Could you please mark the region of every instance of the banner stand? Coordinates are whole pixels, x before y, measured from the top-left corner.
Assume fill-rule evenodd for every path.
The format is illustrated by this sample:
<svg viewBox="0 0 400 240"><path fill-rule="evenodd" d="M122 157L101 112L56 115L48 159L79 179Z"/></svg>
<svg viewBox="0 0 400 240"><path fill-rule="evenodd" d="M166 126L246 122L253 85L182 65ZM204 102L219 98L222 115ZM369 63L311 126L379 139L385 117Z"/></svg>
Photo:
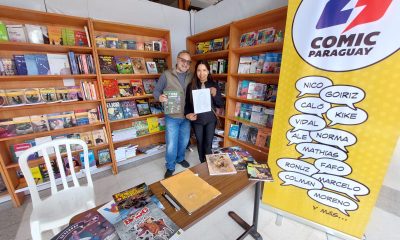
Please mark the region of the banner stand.
<svg viewBox="0 0 400 240"><path fill-rule="evenodd" d="M345 240L366 240L365 236L361 239L355 237L336 230L327 227L323 225L317 223L297 216L281 210L272 207L263 203L259 206L263 209L273 213L277 215L275 223L277 226L281 226L283 221L283 218L287 218L315 229L326 233L327 236L327 240L337 240L338 239L332 238L333 237L339 238Z"/></svg>

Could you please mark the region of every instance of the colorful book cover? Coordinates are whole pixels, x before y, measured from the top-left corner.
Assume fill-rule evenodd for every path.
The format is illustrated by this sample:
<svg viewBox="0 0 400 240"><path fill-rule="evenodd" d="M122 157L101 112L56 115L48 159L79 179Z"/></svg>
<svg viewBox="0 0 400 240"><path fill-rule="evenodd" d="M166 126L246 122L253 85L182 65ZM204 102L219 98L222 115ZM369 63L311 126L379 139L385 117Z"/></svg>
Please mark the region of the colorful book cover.
<svg viewBox="0 0 400 240"><path fill-rule="evenodd" d="M30 43L40 44L44 44L44 42L42 30L41 26L37 25L25 24L25 28L28 38L28 39Z"/></svg>
<svg viewBox="0 0 400 240"><path fill-rule="evenodd" d="M17 135L16 130L16 126L13 121L12 119L0 119L0 138L12 137Z"/></svg>
<svg viewBox="0 0 400 240"><path fill-rule="evenodd" d="M103 82L104 93L106 98L114 98L119 96L119 94L118 81L115 79L104 79Z"/></svg>
<svg viewBox="0 0 400 240"><path fill-rule="evenodd" d="M156 63L151 61L152 62L147 61L149 62L146 62L146 66L148 74L158 74L158 69L157 71Z"/></svg>
<svg viewBox="0 0 400 240"><path fill-rule="evenodd" d="M50 25L47 27L48 29L49 43L52 45L63 45L63 41L61 33L61 27L56 26L52 26Z"/></svg>
<svg viewBox="0 0 400 240"><path fill-rule="evenodd" d="M134 79L130 81L130 83L132 87L132 92L133 96L140 96L145 95L145 91L143 86L142 79Z"/></svg>
<svg viewBox="0 0 400 240"><path fill-rule="evenodd" d="M17 71L16 71L14 59L8 58L1 58L1 63L0 67L1 75L11 76L16 75Z"/></svg>
<svg viewBox="0 0 400 240"><path fill-rule="evenodd" d="M238 139L243 141L247 141L248 137L249 128L251 128L247 125L243 124L241 124L239 133L239 137Z"/></svg>
<svg viewBox="0 0 400 240"><path fill-rule="evenodd" d="M131 210L132 208L136 210L143 207L152 202L161 209L165 208L145 183L142 183L138 185L123 191L115 194L112 196L116 204L119 211L123 211L125 209Z"/></svg>
<svg viewBox="0 0 400 240"><path fill-rule="evenodd" d="M83 125L88 125L89 123L88 111L86 110L82 109L80 110L76 110L74 111L75 115L76 123L78 126Z"/></svg>
<svg viewBox="0 0 400 240"><path fill-rule="evenodd" d="M278 87L277 85L267 85L265 95L264 101L265 99L265 101L276 102L277 93Z"/></svg>
<svg viewBox="0 0 400 240"><path fill-rule="evenodd" d="M6 106L8 105L7 100L6 94L5 90L0 90L0 107L2 106Z"/></svg>
<svg viewBox="0 0 400 240"><path fill-rule="evenodd" d="M90 124L96 123L99 122L99 113L97 109L95 108L91 109L89 109L88 112L88 119Z"/></svg>
<svg viewBox="0 0 400 240"><path fill-rule="evenodd" d="M72 162L75 173L77 173L79 172L81 168L81 164L79 160L78 156L74 155L72 157ZM63 159L63 163L65 168L65 171L66 175L70 175L71 173L71 168L68 160L68 156L61 158Z"/></svg>
<svg viewBox="0 0 400 240"><path fill-rule="evenodd" d="M265 59L265 53L261 53L260 55L259 53L259 56L256 68L256 72L257 74L261 74L263 70L263 67Z"/></svg>
<svg viewBox="0 0 400 240"><path fill-rule="evenodd" d="M71 74L71 70L68 57L67 54L47 54L47 57L50 68L50 74L55 75L69 75Z"/></svg>
<svg viewBox="0 0 400 240"><path fill-rule="evenodd" d="M159 126L158 117L150 117L146 119L148 125L149 133L154 133L160 131Z"/></svg>
<svg viewBox="0 0 400 240"><path fill-rule="evenodd" d="M78 86L69 86L71 87L67 87L67 100L70 101L79 101L77 100L82 99L82 95L81 88Z"/></svg>
<svg viewBox="0 0 400 240"><path fill-rule="evenodd" d="M52 140L61 140L63 141L67 139L67 134L62 134L60 135L52 136ZM62 152L62 154L67 152L66 145L59 145L59 150L61 154Z"/></svg>
<svg viewBox="0 0 400 240"><path fill-rule="evenodd" d="M75 41L75 45L78 46L88 46L88 41L86 35L87 34L83 31L74 30L76 31L74 31Z"/></svg>
<svg viewBox="0 0 400 240"><path fill-rule="evenodd" d="M9 39L8 37L6 24L4 24L1 20L0 22L0 41L8 41Z"/></svg>
<svg viewBox="0 0 400 240"><path fill-rule="evenodd" d="M18 25L18 24L16 25L6 25L7 30L8 31L3 33L5 34L6 36L8 32L8 40L12 42L27 42L25 30L23 25Z"/></svg>
<svg viewBox="0 0 400 240"><path fill-rule="evenodd" d="M69 101L68 98L68 87L58 87L60 88L56 88L56 95L58 100L63 102L67 102Z"/></svg>
<svg viewBox="0 0 400 240"><path fill-rule="evenodd" d="M224 46L224 39L222 38L216 38L218 39L214 39L213 42L213 51L219 51L223 50Z"/></svg>
<svg viewBox="0 0 400 240"><path fill-rule="evenodd" d="M123 113L123 111L121 107L120 102L108 102L106 103L107 109L108 117L110 121L112 121L119 120L124 118Z"/></svg>
<svg viewBox="0 0 400 240"><path fill-rule="evenodd" d="M261 181L265 181L269 182L273 181L272 175L270 169L267 164L258 164L248 163L247 166L247 171L249 175L249 180Z"/></svg>
<svg viewBox="0 0 400 240"><path fill-rule="evenodd" d="M136 104L138 111L139 116L142 116L151 114L151 110L150 109L149 104L146 100L140 99L141 100L136 100Z"/></svg>
<svg viewBox="0 0 400 240"><path fill-rule="evenodd" d="M243 74L249 74L250 72L250 68L252 60L252 57L250 56L242 56L241 58L240 56L239 62L238 73Z"/></svg>
<svg viewBox="0 0 400 240"><path fill-rule="evenodd" d="M38 70L38 74L41 75L47 75L51 74L49 63L47 57L47 55L43 54L36 54L35 57L36 65Z"/></svg>
<svg viewBox="0 0 400 240"><path fill-rule="evenodd" d="M23 143L18 143L10 145L10 154L11 152L13 162L18 163L18 160L24 151L29 149L33 146L31 145L33 144L25 142ZM38 154L36 153L29 155L28 157L28 161L31 160L38 158Z"/></svg>
<svg viewBox="0 0 400 240"><path fill-rule="evenodd" d="M241 106L240 110L239 117L240 118L247 121L250 121L252 112L252 105L250 104L242 103Z"/></svg>
<svg viewBox="0 0 400 240"><path fill-rule="evenodd" d="M236 138L238 137L239 133L239 125L235 124L231 124L230 126L229 133L229 137Z"/></svg>
<svg viewBox="0 0 400 240"><path fill-rule="evenodd" d="M270 136L271 132L264 128L258 130L258 134L256 140L255 145L260 147L264 147L266 143L268 136Z"/></svg>
<svg viewBox="0 0 400 240"><path fill-rule="evenodd" d="M132 128L133 126L136 130L136 132L137 136L141 136L149 134L149 132L148 125L146 120L138 120L140 121L136 121L132 122Z"/></svg>
<svg viewBox="0 0 400 240"><path fill-rule="evenodd" d="M169 114L182 113L183 111L183 109L181 109L181 99L182 93L178 91L164 91L164 93L167 97L168 98L167 102L164 103L164 112L165 114Z"/></svg>
<svg viewBox="0 0 400 240"><path fill-rule="evenodd" d="M28 75L27 67L26 64L24 55L14 55L14 59L17 73L19 75Z"/></svg>
<svg viewBox="0 0 400 240"><path fill-rule="evenodd" d="M127 56L115 56L115 61L118 73L121 74L133 74L134 72L132 67L132 63L130 58Z"/></svg>
<svg viewBox="0 0 400 240"><path fill-rule="evenodd" d="M155 88L156 82L156 80L154 79L144 79L142 80L144 91L147 94L153 94Z"/></svg>
<svg viewBox="0 0 400 240"><path fill-rule="evenodd" d="M37 88L27 88L29 89L25 89L24 93L25 99L26 104L37 104L43 102L41 101L41 97L40 90Z"/></svg>
<svg viewBox="0 0 400 240"><path fill-rule="evenodd" d="M37 75L39 74L38 69L36 62L36 58L35 55L31 54L25 54L24 56L27 69L28 76L29 75Z"/></svg>
<svg viewBox="0 0 400 240"><path fill-rule="evenodd" d="M31 167L30 170L33 178L36 184L44 183L43 182L43 177L40 170L39 166L35 166L37 167Z"/></svg>
<svg viewBox="0 0 400 240"><path fill-rule="evenodd" d="M63 129L64 128L63 115L59 113L53 113L51 114L47 114L48 121L50 129L51 130Z"/></svg>
<svg viewBox="0 0 400 240"><path fill-rule="evenodd" d="M119 93L121 97L128 97L133 96L133 93L131 85L128 83L118 83Z"/></svg>
<svg viewBox="0 0 400 240"><path fill-rule="evenodd" d="M63 122L64 128L68 128L76 126L76 121L74 113L74 111L69 111L67 112L63 112Z"/></svg>
<svg viewBox="0 0 400 240"><path fill-rule="evenodd" d="M131 58L132 62L133 70L135 74L147 74L145 61L144 58L138 57L133 57L135 58Z"/></svg>
<svg viewBox="0 0 400 240"><path fill-rule="evenodd" d="M35 133L38 132L43 132L51 130L48 124L48 120L46 115L33 115L29 117L31 118L30 119L32 124L33 130Z"/></svg>
<svg viewBox="0 0 400 240"><path fill-rule="evenodd" d="M241 80L240 92L238 92L238 97L245 99L247 98L247 95L249 87L250 81L248 80L243 80L242 82ZM239 90L239 87L238 88Z"/></svg>
<svg viewBox="0 0 400 240"><path fill-rule="evenodd" d="M162 45L161 41L152 41L152 47L153 51L159 51L159 53L162 49Z"/></svg>
<svg viewBox="0 0 400 240"><path fill-rule="evenodd" d="M164 71L168 69L168 65L166 59L162 58L154 58L153 60L156 64L157 70L159 74L160 72L160 74L164 72Z"/></svg>
<svg viewBox="0 0 400 240"><path fill-rule="evenodd" d="M24 93L24 89L8 89L5 91L6 93L7 102L9 106L14 105L24 105L26 102Z"/></svg>
<svg viewBox="0 0 400 240"><path fill-rule="evenodd" d="M98 151L99 165L104 165L102 164L110 163L111 161L111 157L109 149L102 149Z"/></svg>
<svg viewBox="0 0 400 240"><path fill-rule="evenodd" d="M117 48L118 44L118 37L114 35L110 35L105 37L105 43L107 48L115 48L113 49Z"/></svg>
<svg viewBox="0 0 400 240"><path fill-rule="evenodd" d="M18 135L22 135L29 134L34 132L32 126L29 116L25 116L23 117L19 117L13 118L13 121L16 127L16 134Z"/></svg>
<svg viewBox="0 0 400 240"><path fill-rule="evenodd" d="M115 60L113 56L108 56L102 55L104 56L99 56L99 60L100 68L102 74L114 74L118 73L117 71L116 64Z"/></svg>
<svg viewBox="0 0 400 240"><path fill-rule="evenodd" d="M233 164L236 170L239 171L246 170L247 163L255 161L253 157L245 150L239 147L235 146L231 147L230 147L215 149L211 151L214 153L227 153L232 161Z"/></svg>
<svg viewBox="0 0 400 240"><path fill-rule="evenodd" d="M165 117L161 117L163 118L158 118L159 126L160 131L161 131L165 130L166 126L165 121Z"/></svg>
<svg viewBox="0 0 400 240"><path fill-rule="evenodd" d="M144 50L147 51L153 51L153 46L152 42L148 41L146 42L144 42Z"/></svg>
<svg viewBox="0 0 400 240"><path fill-rule="evenodd" d="M255 144L256 142L258 132L258 128L254 127L251 127L250 125L247 136L247 140L246 141L252 144Z"/></svg>
<svg viewBox="0 0 400 240"><path fill-rule="evenodd" d="M236 174L237 172L232 162L232 161L227 153L220 153L216 154L210 154L206 155L206 159L208 167L209 173L211 175L221 175L232 174Z"/></svg>
<svg viewBox="0 0 400 240"><path fill-rule="evenodd" d="M106 134L103 129L96 129L98 130L93 130L92 132L93 140L94 138L94 143L96 146L106 144L107 142L106 138L107 139L105 134Z"/></svg>
<svg viewBox="0 0 400 240"><path fill-rule="evenodd" d="M151 101L149 102L151 113L154 114L158 114L163 113L163 108L161 102L155 101Z"/></svg>
<svg viewBox="0 0 400 240"><path fill-rule="evenodd" d="M128 101L121 101L120 104L122 108L124 117L125 119L130 118L138 117L139 115L137 107L135 101L131 100L126 100Z"/></svg>
<svg viewBox="0 0 400 240"><path fill-rule="evenodd" d="M88 146L89 147L95 146L94 145L94 141L93 137L92 132L88 131L89 132L84 132L80 133L80 137L82 141L83 140Z"/></svg>
<svg viewBox="0 0 400 240"><path fill-rule="evenodd" d="M129 214L125 219L119 222L114 225L117 232L121 240L128 240L151 239L178 239L183 233L175 223L161 210L153 203L150 203L139 209L134 213Z"/></svg>
<svg viewBox="0 0 400 240"><path fill-rule="evenodd" d="M128 214L132 212L132 213L136 211L138 209L133 208L129 209L118 209L117 205L114 200L111 200L111 201L107 203L98 209L97 210L106 220L112 224L115 224L120 221L126 218Z"/></svg>
<svg viewBox="0 0 400 240"><path fill-rule="evenodd" d="M55 88L41 88L39 89L41 96L41 98L43 102L51 103L59 101L57 99L56 92Z"/></svg>

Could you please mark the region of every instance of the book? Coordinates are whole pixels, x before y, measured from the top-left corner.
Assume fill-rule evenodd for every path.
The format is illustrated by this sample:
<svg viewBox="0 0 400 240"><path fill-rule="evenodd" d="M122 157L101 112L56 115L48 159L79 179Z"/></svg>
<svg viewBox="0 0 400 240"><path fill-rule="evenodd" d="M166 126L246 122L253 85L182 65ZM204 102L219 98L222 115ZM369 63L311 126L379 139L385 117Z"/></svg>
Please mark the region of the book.
<svg viewBox="0 0 400 240"><path fill-rule="evenodd" d="M164 113L167 114L171 114L182 113L183 111L183 109L181 109L181 97L182 93L178 91L168 90L170 91L164 91L164 93L167 97L168 98L167 102L164 103Z"/></svg>
<svg viewBox="0 0 400 240"><path fill-rule="evenodd" d="M270 182L273 181L272 175L270 169L267 164L258 164L248 163L247 166L247 171L249 175L249 180L264 181Z"/></svg>
<svg viewBox="0 0 400 240"><path fill-rule="evenodd" d="M32 144L32 143L23 142L23 143L10 144L10 152L11 153L13 162L18 163L18 160L24 151L29 149L34 146ZM33 160L38 158L38 154L36 153L32 153L34 154L29 155L27 160Z"/></svg>
<svg viewBox="0 0 400 240"><path fill-rule="evenodd" d="M246 141L250 143L255 144L256 142L258 132L258 128L250 126L248 132L247 136L247 140Z"/></svg>
<svg viewBox="0 0 400 240"><path fill-rule="evenodd" d="M163 118L158 118L159 126L160 131L161 131L165 130L166 126L165 121L165 117L161 117Z"/></svg>
<svg viewBox="0 0 400 240"><path fill-rule="evenodd" d="M82 110L83 109L79 110L75 110L74 112L77 126L78 125L79 126L84 125L88 125L89 123L89 119L87 110Z"/></svg>
<svg viewBox="0 0 400 240"><path fill-rule="evenodd" d="M0 90L0 107L5 106L8 104L7 101L6 93L5 90Z"/></svg>
<svg viewBox="0 0 400 240"><path fill-rule="evenodd" d="M37 88L27 88L29 89L25 89L24 93L25 99L26 104L37 104L43 102L41 101L41 97L40 90Z"/></svg>
<svg viewBox="0 0 400 240"><path fill-rule="evenodd" d="M68 128L76 126L76 121L75 116L73 111L69 111L67 112L63 112L62 121L63 119L63 124L64 128Z"/></svg>
<svg viewBox="0 0 400 240"><path fill-rule="evenodd" d="M134 57L130 59L132 60L132 62L133 70L135 74L147 74L145 61L144 58L138 57Z"/></svg>
<svg viewBox="0 0 400 240"><path fill-rule="evenodd" d="M165 179L160 181L161 185L166 189L170 196L174 198L189 214L191 214L217 197L222 193L201 178L202 177L197 176L189 169L188 169L184 171Z"/></svg>
<svg viewBox="0 0 400 240"><path fill-rule="evenodd" d="M94 152L93 150L89 150L88 153L89 164L89 168L96 167L96 164ZM84 152L80 152L79 155L80 160L82 164L82 168L85 168L84 159Z"/></svg>
<svg viewBox="0 0 400 240"><path fill-rule="evenodd" d="M255 159L251 156L249 152L237 146L233 146L233 147L220 148L211 150L214 153L227 153L229 156L236 170L239 171L246 170L247 164L247 163L251 162L251 163L255 162Z"/></svg>
<svg viewBox="0 0 400 240"><path fill-rule="evenodd" d="M12 42L27 42L25 30L23 25L17 24L13 25L6 25L8 36L8 40Z"/></svg>
<svg viewBox="0 0 400 240"><path fill-rule="evenodd" d="M263 67L265 59L265 53L260 53L262 54L259 54L258 60L256 68L256 72L257 74L261 74L263 70Z"/></svg>
<svg viewBox="0 0 400 240"><path fill-rule="evenodd" d="M155 88L156 82L156 80L154 79L142 79L142 80L144 91L147 94L153 94Z"/></svg>
<svg viewBox="0 0 400 240"><path fill-rule="evenodd" d="M102 149L98 151L98 155L99 163L97 164L102 165L108 163L112 162L111 161L111 157L109 149Z"/></svg>
<svg viewBox="0 0 400 240"><path fill-rule="evenodd" d="M61 31L62 28L58 26L54 26L50 25L47 28L48 30L49 44L54 45L63 45L63 41Z"/></svg>
<svg viewBox="0 0 400 240"><path fill-rule="evenodd" d="M132 122L132 127L136 130L136 134L137 136L141 136L149 134L149 130L148 125L146 120L140 120Z"/></svg>
<svg viewBox="0 0 400 240"><path fill-rule="evenodd" d="M103 79L103 85L104 93L106 98L114 98L119 96L119 92L118 81L115 79Z"/></svg>
<svg viewBox="0 0 400 240"><path fill-rule="evenodd" d="M249 80L242 80L241 82L240 80L238 84L241 84L240 86L238 85L238 89L237 96L240 98L247 99L247 95L250 82Z"/></svg>
<svg viewBox="0 0 400 240"><path fill-rule="evenodd" d="M151 61L147 61L149 62L146 62L146 66L148 74L158 74L158 69L157 71L156 63Z"/></svg>
<svg viewBox="0 0 400 240"><path fill-rule="evenodd" d="M14 55L14 59L16 70L18 75L28 75L27 67L26 64L24 55Z"/></svg>
<svg viewBox="0 0 400 240"><path fill-rule="evenodd" d="M99 109L102 110L100 105L98 108L89 109L88 111L88 115L89 123L91 124L96 123L100 121L99 118L103 119L102 117L102 113L101 113L98 111Z"/></svg>
<svg viewBox="0 0 400 240"><path fill-rule="evenodd" d="M224 38L216 38L218 39L214 39L213 42L213 49L211 50L216 51L220 51L224 49Z"/></svg>
<svg viewBox="0 0 400 240"><path fill-rule="evenodd" d="M50 74L55 75L69 75L71 74L71 70L68 57L67 54L47 54L47 57L50 68Z"/></svg>
<svg viewBox="0 0 400 240"><path fill-rule="evenodd" d="M126 100L128 101L121 101L120 104L123 111L123 114L125 119L130 118L138 117L139 116L137 107L135 101L131 100Z"/></svg>
<svg viewBox="0 0 400 240"><path fill-rule="evenodd" d="M52 140L63 140L63 141L67 139L67 134L62 134L60 135L52 136ZM61 154L66 153L67 149L66 150L66 145L59 145L59 147L58 147Z"/></svg>
<svg viewBox="0 0 400 240"><path fill-rule="evenodd" d="M133 96L141 96L145 94L145 92L142 81L141 79L132 79L134 80L130 80L130 83L132 87L132 92Z"/></svg>
<svg viewBox="0 0 400 240"><path fill-rule="evenodd" d="M16 130L16 125L14 124L13 119L7 118L9 119L0 119L0 138L12 137L17 135Z"/></svg>
<svg viewBox="0 0 400 240"><path fill-rule="evenodd" d="M61 240L84 239L110 240L114 240L119 239L116 232L114 226L110 223L99 213L95 209L91 209L78 217L75 222L69 225L59 233L50 240Z"/></svg>
<svg viewBox="0 0 400 240"><path fill-rule="evenodd" d="M69 101L68 98L68 88L66 87L58 87L60 88L56 88L56 95L58 100L63 102L67 102Z"/></svg>
<svg viewBox="0 0 400 240"><path fill-rule="evenodd" d="M35 133L38 132L42 132L49 131L50 129L48 122L47 116L45 115L33 115L29 117L31 118L30 119L32 124L33 130Z"/></svg>
<svg viewBox="0 0 400 240"><path fill-rule="evenodd" d="M79 99L83 99L82 96L81 88L78 86L71 86L67 87L67 97L66 101L78 101Z"/></svg>
<svg viewBox="0 0 400 240"><path fill-rule="evenodd" d="M31 167L30 170L33 178L36 184L44 183L43 182L43 177L40 170L39 166L35 166L37 167Z"/></svg>
<svg viewBox="0 0 400 240"><path fill-rule="evenodd" d="M140 99L138 100L136 100L136 104L138 111L139 116L142 116L151 114L151 110L150 109L149 104L146 100Z"/></svg>
<svg viewBox="0 0 400 240"><path fill-rule="evenodd" d="M0 41L8 41L9 39L8 37L6 24L1 21L0 22Z"/></svg>
<svg viewBox="0 0 400 240"><path fill-rule="evenodd" d="M41 95L41 98L43 102L50 103L57 102L56 92L55 88L40 88L39 91Z"/></svg>
<svg viewBox="0 0 400 240"><path fill-rule="evenodd" d="M264 128L261 129L259 129L258 132L255 143L255 145L261 147L265 147L267 140L267 138L270 136L271 132Z"/></svg>
<svg viewBox="0 0 400 240"><path fill-rule="evenodd" d="M136 211L137 212L131 212L122 220L118 222L114 225L117 232L121 240L158 239L178 239L183 233L177 225L161 210L153 203L149 203Z"/></svg>
<svg viewBox="0 0 400 240"><path fill-rule="evenodd" d="M109 56L104 55L100 56L99 55L99 59L100 69L102 74L114 74L118 73L117 70L116 64L115 60L113 56Z"/></svg>
<svg viewBox="0 0 400 240"><path fill-rule="evenodd" d="M209 173L211 175L218 175L235 174L237 173L232 161L227 153L220 153L216 154L210 154L206 155L206 159L208 167Z"/></svg>
<svg viewBox="0 0 400 240"><path fill-rule="evenodd" d="M249 74L250 72L250 68L252 61L252 57L246 56L241 56L239 60L238 73L245 74Z"/></svg>
<svg viewBox="0 0 400 240"><path fill-rule="evenodd" d="M128 83L118 83L119 93L121 97L128 97L133 96L132 88L130 84Z"/></svg>
<svg viewBox="0 0 400 240"><path fill-rule="evenodd" d="M240 128L239 135L238 139L243 141L247 141L248 139L248 134L250 126L243 124L241 124Z"/></svg>
<svg viewBox="0 0 400 240"><path fill-rule="evenodd" d="M239 125L237 124L231 124L230 126L229 133L229 137L236 138L238 138L239 132Z"/></svg>
<svg viewBox="0 0 400 240"><path fill-rule="evenodd" d="M118 73L121 74L133 74L134 72L132 67L132 63L130 58L127 56L115 56L115 61Z"/></svg>
<svg viewBox="0 0 400 240"><path fill-rule="evenodd" d="M157 70L159 74L160 72L160 74L164 72L164 71L168 69L168 65L166 59L162 58L153 58L153 60L156 64Z"/></svg>
<svg viewBox="0 0 400 240"><path fill-rule="evenodd" d="M92 132L92 136L94 141L94 145L96 146L104 144L108 143L107 142L105 134L106 134L103 129L96 129L98 130L93 130Z"/></svg>
<svg viewBox="0 0 400 240"><path fill-rule="evenodd" d="M112 48L116 49L118 45L118 37L115 35L107 35L105 38L105 42L106 48Z"/></svg>
<svg viewBox="0 0 400 240"><path fill-rule="evenodd" d="M53 113L51 114L47 114L48 121L50 129L51 130L63 129L64 127L63 115L59 113Z"/></svg>
<svg viewBox="0 0 400 240"><path fill-rule="evenodd" d="M158 117L150 117L146 119L148 125L149 133L154 133L160 131L159 128L159 126Z"/></svg>
<svg viewBox="0 0 400 240"><path fill-rule="evenodd" d="M72 159L73 168L76 174L77 173L79 172L81 168L81 164L77 156L75 155L73 155L71 161ZM65 168L65 171L66 175L70 175L71 173L71 168L68 160L68 156L61 158L63 159L63 163Z"/></svg>
<svg viewBox="0 0 400 240"><path fill-rule="evenodd" d="M278 87L277 85L267 85L265 93L265 97L264 99L265 101L276 102L277 93Z"/></svg>
<svg viewBox="0 0 400 240"><path fill-rule="evenodd" d="M147 51L153 51L153 45L151 41L147 41L145 42L144 43L144 50Z"/></svg>
<svg viewBox="0 0 400 240"><path fill-rule="evenodd" d="M43 137L36 138L34 139L35 145L36 146L49 142L53 141L51 136L45 136ZM46 149L47 154L49 154L50 155L55 153L55 151L53 147L51 147ZM39 151L38 154L39 157L41 157L43 156L43 152L41 151Z"/></svg>
<svg viewBox="0 0 400 240"><path fill-rule="evenodd" d="M157 51L161 52L162 48L162 44L161 41L152 41L152 47L153 51Z"/></svg>
<svg viewBox="0 0 400 240"><path fill-rule="evenodd" d="M112 121L119 120L124 118L123 113L123 111L121 107L120 102L108 102L106 103L107 109L108 117L110 121Z"/></svg>
<svg viewBox="0 0 400 240"><path fill-rule="evenodd" d="M166 209L145 183L140 184L133 187L113 195L112 196L117 206L118 210L122 210L127 209L137 210L143 207L152 202L161 209Z"/></svg>
<svg viewBox="0 0 400 240"><path fill-rule="evenodd" d="M4 92L6 92L6 95L8 106L17 105L24 105L26 102L24 93L24 89L8 89Z"/></svg>
<svg viewBox="0 0 400 240"><path fill-rule="evenodd" d="M35 57L36 65L38 72L39 75L47 75L51 74L50 68L48 60L47 55L43 54L35 54L34 57Z"/></svg>
<svg viewBox="0 0 400 240"><path fill-rule="evenodd" d="M24 54L25 64L26 62L27 71L28 75L37 75L39 74L38 69L36 62L36 58L35 55L29 54Z"/></svg>
<svg viewBox="0 0 400 240"><path fill-rule="evenodd" d="M16 134L18 135L22 135L29 134L34 132L32 126L29 116L25 116L23 117L19 117L13 118L13 121L15 125L16 129Z"/></svg>
<svg viewBox="0 0 400 240"><path fill-rule="evenodd" d="M151 114L158 114L163 113L163 108L161 102L156 101L152 100L154 101L150 101L149 104L151 112Z"/></svg>
<svg viewBox="0 0 400 240"><path fill-rule="evenodd" d="M44 42L42 30L41 26L37 25L25 24L25 28L29 42L31 43L40 44L44 44Z"/></svg>
<svg viewBox="0 0 400 240"><path fill-rule="evenodd" d="M74 31L75 41L75 45L78 46L88 46L88 41L85 31L80 31L76 30Z"/></svg>

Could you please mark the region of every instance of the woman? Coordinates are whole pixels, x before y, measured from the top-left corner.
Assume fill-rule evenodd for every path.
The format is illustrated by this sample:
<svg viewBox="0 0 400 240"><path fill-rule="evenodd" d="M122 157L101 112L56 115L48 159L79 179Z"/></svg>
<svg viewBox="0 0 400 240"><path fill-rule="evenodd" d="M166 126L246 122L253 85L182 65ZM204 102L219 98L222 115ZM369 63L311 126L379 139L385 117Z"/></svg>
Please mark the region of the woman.
<svg viewBox="0 0 400 240"><path fill-rule="evenodd" d="M197 141L198 152L200 161L205 163L205 154L211 154L211 150L212 142L217 121L217 118L215 114L215 108L223 107L223 100L217 84L211 77L210 72L210 68L209 64L205 61L202 60L197 62L195 69L195 74L193 78L192 83L188 85L186 93L185 111L184 111L186 118L190 120L192 124ZM211 98L212 111L196 114L194 112L192 93L192 90L202 89L205 88L210 88Z"/></svg>

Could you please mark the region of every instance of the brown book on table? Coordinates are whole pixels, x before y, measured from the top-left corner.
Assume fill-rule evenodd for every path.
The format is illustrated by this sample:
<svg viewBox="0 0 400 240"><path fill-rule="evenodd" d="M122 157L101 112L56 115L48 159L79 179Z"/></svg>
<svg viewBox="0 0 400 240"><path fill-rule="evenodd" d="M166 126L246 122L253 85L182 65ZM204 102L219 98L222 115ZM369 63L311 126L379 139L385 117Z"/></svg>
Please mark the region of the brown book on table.
<svg viewBox="0 0 400 240"><path fill-rule="evenodd" d="M165 179L160 182L166 189L170 196L174 198L186 211L190 214L208 203L222 193L212 186L189 170L186 170L169 178Z"/></svg>

